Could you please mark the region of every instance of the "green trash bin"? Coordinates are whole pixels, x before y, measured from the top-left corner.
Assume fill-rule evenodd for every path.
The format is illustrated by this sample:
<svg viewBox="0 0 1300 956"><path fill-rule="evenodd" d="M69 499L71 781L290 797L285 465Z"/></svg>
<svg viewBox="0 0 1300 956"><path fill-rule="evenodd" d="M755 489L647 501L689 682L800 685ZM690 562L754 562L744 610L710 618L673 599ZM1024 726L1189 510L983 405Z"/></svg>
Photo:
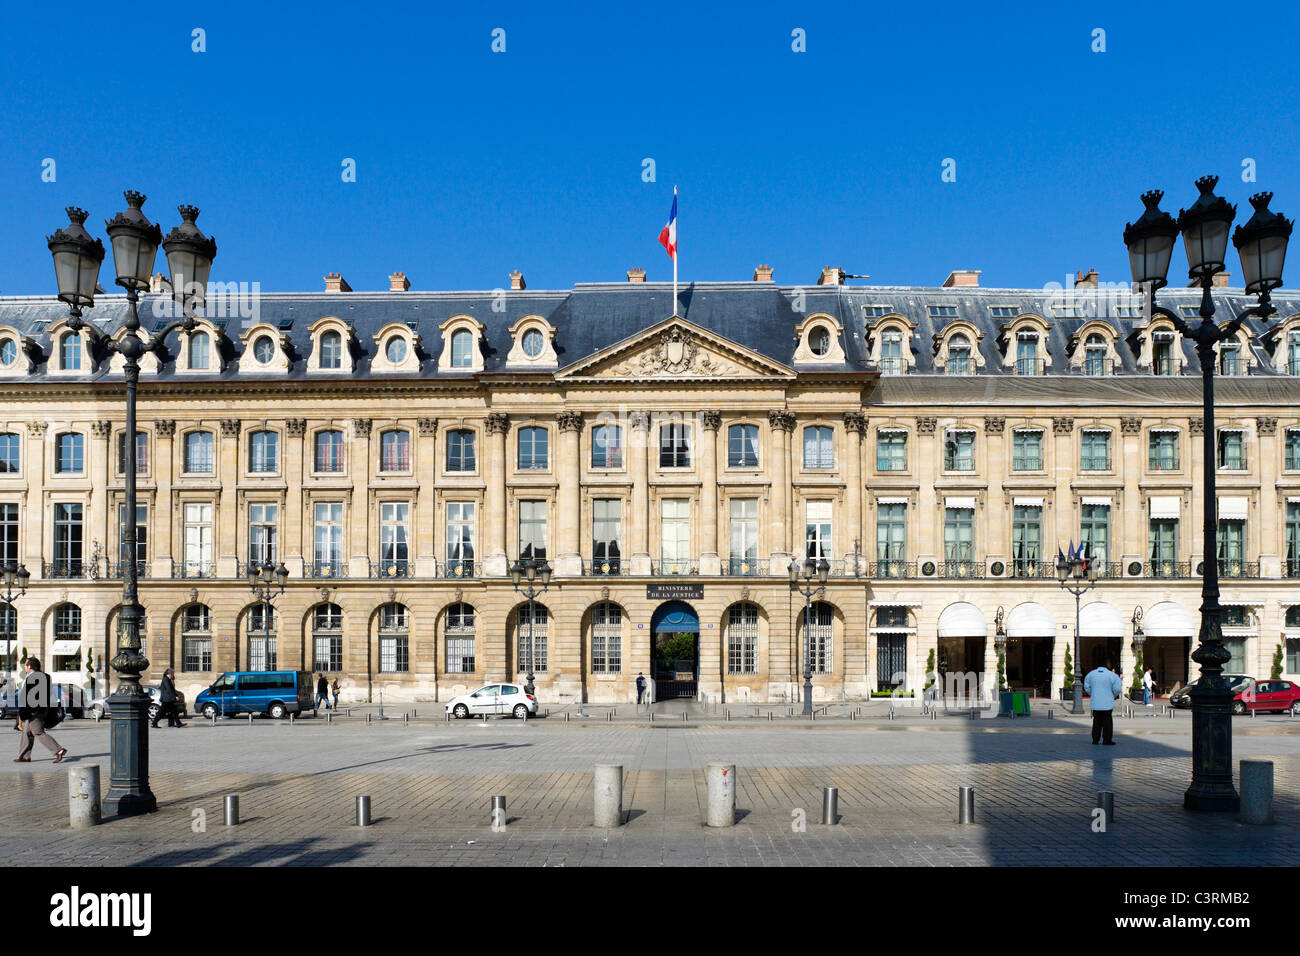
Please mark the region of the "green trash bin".
<svg viewBox="0 0 1300 956"><path fill-rule="evenodd" d="M1009 691L1000 691L1000 705L999 716L1013 715L1014 701L1015 695Z"/></svg>
<svg viewBox="0 0 1300 956"><path fill-rule="evenodd" d="M1015 714L1027 717L1030 713L1030 704L1028 692L1016 692L1014 695L1013 705Z"/></svg>

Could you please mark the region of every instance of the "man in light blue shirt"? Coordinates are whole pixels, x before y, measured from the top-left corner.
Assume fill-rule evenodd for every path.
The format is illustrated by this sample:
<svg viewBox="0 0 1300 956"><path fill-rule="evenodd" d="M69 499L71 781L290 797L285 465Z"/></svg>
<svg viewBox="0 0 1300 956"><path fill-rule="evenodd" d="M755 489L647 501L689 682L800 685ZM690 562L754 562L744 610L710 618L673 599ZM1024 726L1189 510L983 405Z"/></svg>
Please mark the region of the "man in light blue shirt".
<svg viewBox="0 0 1300 956"><path fill-rule="evenodd" d="M1090 697L1093 717L1092 730L1092 743L1096 746L1100 741L1106 745L1114 745L1113 736L1113 711L1116 697L1122 692L1122 683L1118 675L1111 670L1111 662L1108 658L1103 664L1088 674L1084 681L1084 690Z"/></svg>

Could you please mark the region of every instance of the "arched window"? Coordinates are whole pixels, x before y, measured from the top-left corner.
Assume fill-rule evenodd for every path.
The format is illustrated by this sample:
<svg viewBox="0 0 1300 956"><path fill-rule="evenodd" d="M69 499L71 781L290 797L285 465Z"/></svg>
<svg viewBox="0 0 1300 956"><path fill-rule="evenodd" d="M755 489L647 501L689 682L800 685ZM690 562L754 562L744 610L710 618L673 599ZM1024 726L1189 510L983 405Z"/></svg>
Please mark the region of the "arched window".
<svg viewBox="0 0 1300 956"><path fill-rule="evenodd" d="M324 430L316 433L315 439L314 470L318 473L340 473L344 470L345 454L344 436L340 430Z"/></svg>
<svg viewBox="0 0 1300 956"><path fill-rule="evenodd" d="M524 674L529 672L544 673L547 669L547 640L549 613L545 605L536 603L521 605L517 615L517 673Z"/></svg>
<svg viewBox="0 0 1300 956"><path fill-rule="evenodd" d="M817 325L809 332L808 339L809 347L813 354L819 357L825 356L830 350L831 342L830 333L827 327L823 325Z"/></svg>
<svg viewBox="0 0 1300 956"><path fill-rule="evenodd" d="M60 341L60 369L67 371L80 371L82 366L81 358L82 354L81 337L79 333L71 332L62 337Z"/></svg>
<svg viewBox="0 0 1300 956"><path fill-rule="evenodd" d="M213 433L204 431L189 432L185 437L183 469L185 473L194 474L211 474L214 469L213 444Z"/></svg>
<svg viewBox="0 0 1300 956"><path fill-rule="evenodd" d="M337 604L328 603L315 606L312 617L312 629L314 653L314 669L318 671L341 671L343 662L342 611Z"/></svg>
<svg viewBox="0 0 1300 956"><path fill-rule="evenodd" d="M740 424L730 426L728 430L728 468L753 468L758 466L758 426L751 424Z"/></svg>
<svg viewBox="0 0 1300 956"><path fill-rule="evenodd" d="M84 469L84 436L79 433L72 432L59 434L56 439L55 472L59 474L81 474Z"/></svg>
<svg viewBox="0 0 1300 956"><path fill-rule="evenodd" d="M759 613L757 605L750 603L741 603L732 606L728 613L727 637L728 655L728 672L734 674L757 674L758 632Z"/></svg>
<svg viewBox="0 0 1300 956"><path fill-rule="evenodd" d="M446 645L446 673L472 673L476 670L475 653L475 611L472 605L464 603L455 603L448 608L444 620L444 634Z"/></svg>
<svg viewBox="0 0 1300 956"><path fill-rule="evenodd" d="M1017 333L1016 340L1015 373L1019 376L1036 376L1044 373L1044 365L1039 356L1039 334L1035 331L1022 331Z"/></svg>
<svg viewBox="0 0 1300 956"><path fill-rule="evenodd" d="M517 467L521 470L545 470L548 466L548 430L543 427L524 427L519 430L518 437L518 463Z"/></svg>
<svg viewBox="0 0 1300 956"><path fill-rule="evenodd" d="M194 370L208 370L210 361L209 354L210 338L206 332L194 332L189 338L189 369Z"/></svg>
<svg viewBox="0 0 1300 956"><path fill-rule="evenodd" d="M949 340L948 345L947 361L944 370L947 375L967 375L972 374L972 354L970 341L966 335L961 333L954 333Z"/></svg>
<svg viewBox="0 0 1300 956"><path fill-rule="evenodd" d="M380 471L385 472L404 472L410 470L410 433L405 430L388 430L381 434L381 454Z"/></svg>
<svg viewBox="0 0 1300 956"><path fill-rule="evenodd" d="M80 670L82 629L82 610L77 604L63 603L56 607L53 620L53 631L54 643L51 649L51 661L46 669L47 673ZM120 637L121 618L119 613L117 620ZM143 626L143 614L140 619Z"/></svg>
<svg viewBox="0 0 1300 956"><path fill-rule="evenodd" d="M251 671L268 671L277 669L275 608L264 603L258 603L251 607L247 616L248 652L248 662L247 669Z"/></svg>
<svg viewBox="0 0 1300 956"><path fill-rule="evenodd" d="M446 472L472 472L476 470L475 440L475 432L467 429L454 429L447 432Z"/></svg>
<svg viewBox="0 0 1300 956"><path fill-rule="evenodd" d="M830 604L823 602L814 602L808 611L800 615L800 627L808 627L809 640L808 644L812 672L818 674L830 673L833 661L833 627L834 613Z"/></svg>
<svg viewBox="0 0 1300 956"><path fill-rule="evenodd" d="M342 338L339 332L331 330L323 333L320 339L320 368L325 369L340 369L342 365Z"/></svg>
<svg viewBox="0 0 1300 956"><path fill-rule="evenodd" d="M621 645L623 618L622 607L611 602L603 602L593 607L591 623L591 672L596 673L621 673Z"/></svg>
<svg viewBox="0 0 1300 956"><path fill-rule="evenodd" d="M212 670L212 640L209 608L202 604L190 604L184 610L181 621L182 655L182 672L206 672Z"/></svg>
<svg viewBox="0 0 1300 956"><path fill-rule="evenodd" d="M407 607L399 603L389 603L381 607L379 619L379 648L380 654L379 671L389 673L409 672L409 616Z"/></svg>
<svg viewBox="0 0 1300 956"><path fill-rule="evenodd" d="M621 468L623 464L623 445L620 425L595 425L592 434L592 449L591 468Z"/></svg>
<svg viewBox="0 0 1300 956"><path fill-rule="evenodd" d="M834 454L833 429L828 426L807 426L804 430L804 469L829 469L834 467Z"/></svg>
<svg viewBox="0 0 1300 956"><path fill-rule="evenodd" d="M385 344L385 356L388 362L393 365L399 365L405 360L408 348L406 338L400 334L389 336Z"/></svg>
<svg viewBox="0 0 1300 956"><path fill-rule="evenodd" d="M250 436L249 451L249 471L253 473L275 473L278 469L278 433L267 430L253 432Z"/></svg>
<svg viewBox="0 0 1300 956"><path fill-rule="evenodd" d="M451 368L470 368L474 365L472 352L473 344L473 334L468 330L462 329L453 333L451 340L451 349L452 353Z"/></svg>

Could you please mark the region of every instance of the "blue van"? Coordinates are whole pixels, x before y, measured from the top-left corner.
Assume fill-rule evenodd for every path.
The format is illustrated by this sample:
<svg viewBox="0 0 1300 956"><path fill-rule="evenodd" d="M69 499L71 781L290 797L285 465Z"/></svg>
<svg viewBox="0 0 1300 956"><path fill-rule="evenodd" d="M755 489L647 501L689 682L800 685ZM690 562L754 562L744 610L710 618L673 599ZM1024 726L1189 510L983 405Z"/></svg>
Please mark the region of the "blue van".
<svg viewBox="0 0 1300 956"><path fill-rule="evenodd" d="M194 704L195 710L206 718L243 713L264 713L273 718L281 719L292 713L301 713L314 708L312 673L304 671L257 671L253 672L228 672L223 674L208 688L197 695Z"/></svg>

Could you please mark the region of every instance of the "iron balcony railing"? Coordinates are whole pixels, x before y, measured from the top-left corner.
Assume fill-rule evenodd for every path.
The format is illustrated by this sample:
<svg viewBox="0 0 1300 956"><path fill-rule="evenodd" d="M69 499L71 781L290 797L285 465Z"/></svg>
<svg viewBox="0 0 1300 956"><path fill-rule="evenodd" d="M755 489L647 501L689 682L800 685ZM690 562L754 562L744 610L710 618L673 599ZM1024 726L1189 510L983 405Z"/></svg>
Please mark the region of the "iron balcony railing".
<svg viewBox="0 0 1300 956"><path fill-rule="evenodd" d="M615 576L622 575L624 571L620 557L605 557L584 562L585 572L590 575L599 576Z"/></svg>
<svg viewBox="0 0 1300 956"><path fill-rule="evenodd" d="M370 577L380 579L405 578L414 576L414 563L406 559L389 559L376 562L371 562L369 567Z"/></svg>
<svg viewBox="0 0 1300 956"><path fill-rule="evenodd" d="M651 574L660 576L673 575L698 574L698 564L695 560L679 559L651 561Z"/></svg>
<svg viewBox="0 0 1300 956"><path fill-rule="evenodd" d="M1169 471L1178 470L1180 466L1177 454L1160 453L1149 455L1148 466L1150 471Z"/></svg>
<svg viewBox="0 0 1300 956"><path fill-rule="evenodd" d="M1182 375L1182 367L1183 363L1172 358L1156 358L1152 364L1152 375L1173 376Z"/></svg>
<svg viewBox="0 0 1300 956"><path fill-rule="evenodd" d="M917 577L917 563L899 559L892 559L872 562L868 566L868 577L886 579L907 579Z"/></svg>
<svg viewBox="0 0 1300 956"><path fill-rule="evenodd" d="M1289 558L1284 561L1284 575L1289 578L1295 578L1300 577L1300 559Z"/></svg>
<svg viewBox="0 0 1300 956"><path fill-rule="evenodd" d="M214 562L176 562L171 570L173 579L196 578L212 578L216 576Z"/></svg>
<svg viewBox="0 0 1300 956"><path fill-rule="evenodd" d="M880 359L880 370L883 375L903 375L906 367L904 361L901 357L889 357Z"/></svg>
<svg viewBox="0 0 1300 956"><path fill-rule="evenodd" d="M757 576L768 575L770 571L769 563L756 557L733 558L722 561L722 574L730 576Z"/></svg>
<svg viewBox="0 0 1300 956"><path fill-rule="evenodd" d="M341 560L307 561L304 566L304 576L310 578L324 579L335 578L347 578L347 565Z"/></svg>
<svg viewBox="0 0 1300 956"><path fill-rule="evenodd" d="M441 576L449 578L473 578L477 576L478 570L477 565L474 559L453 559L444 563L441 568Z"/></svg>
<svg viewBox="0 0 1300 956"><path fill-rule="evenodd" d="M1052 562L1048 561L1031 559L1016 559L1011 562L1011 577L1026 579L1043 579L1055 577L1055 568Z"/></svg>
<svg viewBox="0 0 1300 956"><path fill-rule="evenodd" d="M972 374L972 364L969 355L955 355L950 353L944 369L945 374L963 376Z"/></svg>
<svg viewBox="0 0 1300 956"><path fill-rule="evenodd" d="M1293 375L1300 375L1300 359L1289 359L1287 366L1288 374Z"/></svg>
<svg viewBox="0 0 1300 956"><path fill-rule="evenodd" d="M105 576L107 579L120 580L125 577L126 562L120 563L109 563L106 568L106 572ZM137 561L135 564L137 578L150 578L150 565L148 561Z"/></svg>
<svg viewBox="0 0 1300 956"><path fill-rule="evenodd" d="M1097 563L1097 577L1104 579L1119 579L1123 577L1124 566L1122 562L1110 562L1102 561Z"/></svg>
<svg viewBox="0 0 1300 956"><path fill-rule="evenodd" d="M1170 560L1156 560L1143 563L1143 576L1154 578L1166 578L1183 579L1191 577L1191 567L1190 562L1182 562Z"/></svg>
<svg viewBox="0 0 1300 956"><path fill-rule="evenodd" d="M1260 578L1260 567L1259 562L1251 562L1234 559L1218 559L1218 573L1221 578Z"/></svg>
<svg viewBox="0 0 1300 956"><path fill-rule="evenodd" d="M1019 376L1040 376L1045 374L1046 360L1037 358L1017 358L1015 364L1015 374Z"/></svg>
<svg viewBox="0 0 1300 956"><path fill-rule="evenodd" d="M1082 366L1082 371L1085 376L1096 377L1109 376L1115 373L1116 369L1116 365L1113 360L1105 359L1086 358Z"/></svg>
<svg viewBox="0 0 1300 956"><path fill-rule="evenodd" d="M91 577L91 567L79 560L66 560L68 561L42 562L42 578L64 578L77 579Z"/></svg>
<svg viewBox="0 0 1300 956"><path fill-rule="evenodd" d="M1043 462L1041 456L1037 455L1022 455L1013 457L1013 471L1037 471L1043 469Z"/></svg>
<svg viewBox="0 0 1300 956"><path fill-rule="evenodd" d="M939 563L938 572L940 577L958 579L983 579L986 575L986 565L983 561L978 562L971 560L959 560L946 560Z"/></svg>

